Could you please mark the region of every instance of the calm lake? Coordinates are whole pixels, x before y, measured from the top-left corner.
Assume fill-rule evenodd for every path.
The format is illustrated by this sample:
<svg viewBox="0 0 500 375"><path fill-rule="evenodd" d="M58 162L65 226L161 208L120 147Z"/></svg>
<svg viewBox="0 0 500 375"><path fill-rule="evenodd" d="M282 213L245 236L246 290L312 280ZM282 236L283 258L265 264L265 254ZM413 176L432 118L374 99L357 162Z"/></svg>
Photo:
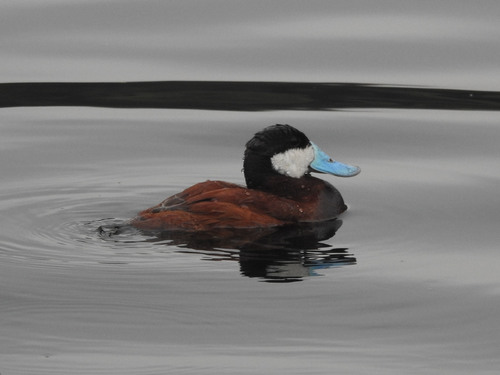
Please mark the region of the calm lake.
<svg viewBox="0 0 500 375"><path fill-rule="evenodd" d="M218 108L210 111L185 94L182 108L126 108L67 101L68 93L43 106L30 102L1 105L12 98L0 87L0 172L0 374L34 374L497 374L500 369L500 230L499 167L500 119L497 100L500 89L500 3L489 1L394 2L390 1L149 1L6 1L0 5L0 83L179 81L234 81L235 99L246 82L279 82L356 83L360 86L349 105L325 108L291 106L293 89L273 93L280 106L237 108L208 89L197 100L211 100ZM242 161L244 146L254 133L275 122L293 124L335 159L361 166L361 175L347 179L322 176L340 190L350 208L319 241L294 233L249 245L161 237L132 230L112 231L143 210L197 182L215 179L243 184ZM368 85L429 88L424 95L406 101L406 96L380 94L367 99ZM451 106L434 105L444 95L441 89L463 90L466 95ZM491 93L475 107L470 102L487 91ZM80 98L82 93L73 86L70 94Z"/></svg>

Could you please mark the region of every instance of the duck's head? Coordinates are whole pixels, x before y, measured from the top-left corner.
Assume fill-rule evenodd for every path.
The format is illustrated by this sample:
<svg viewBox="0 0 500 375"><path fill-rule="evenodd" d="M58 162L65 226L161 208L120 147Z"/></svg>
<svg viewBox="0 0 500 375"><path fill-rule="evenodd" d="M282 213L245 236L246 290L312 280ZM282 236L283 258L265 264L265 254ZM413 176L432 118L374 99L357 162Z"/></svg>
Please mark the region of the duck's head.
<svg viewBox="0 0 500 375"><path fill-rule="evenodd" d="M333 159L307 138L305 134L289 125L277 124L266 128L255 134L253 138L247 142L244 157L244 170L247 187L257 189L266 187L266 180L272 175L280 175L292 178L301 178L312 172L325 173L343 177L351 177L360 173L360 168L341 163Z"/></svg>

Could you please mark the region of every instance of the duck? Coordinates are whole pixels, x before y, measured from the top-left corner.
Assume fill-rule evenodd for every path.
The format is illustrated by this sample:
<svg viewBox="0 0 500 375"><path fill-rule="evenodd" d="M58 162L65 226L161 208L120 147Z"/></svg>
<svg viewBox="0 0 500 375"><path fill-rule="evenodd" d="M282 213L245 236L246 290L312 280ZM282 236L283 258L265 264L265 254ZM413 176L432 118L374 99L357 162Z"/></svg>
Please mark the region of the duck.
<svg viewBox="0 0 500 375"><path fill-rule="evenodd" d="M334 219L348 209L339 191L330 183L312 175L314 172L343 177L357 176L360 172L360 167L342 163L333 159L307 138L303 132L288 124L277 124L269 126L258 132L247 142L243 160L243 170L246 186L234 183L216 180L209 180L201 182L167 198L160 203L140 212L129 222L134 228L146 231L175 232L209 232L213 230L232 229L269 228L303 223L320 222Z"/></svg>

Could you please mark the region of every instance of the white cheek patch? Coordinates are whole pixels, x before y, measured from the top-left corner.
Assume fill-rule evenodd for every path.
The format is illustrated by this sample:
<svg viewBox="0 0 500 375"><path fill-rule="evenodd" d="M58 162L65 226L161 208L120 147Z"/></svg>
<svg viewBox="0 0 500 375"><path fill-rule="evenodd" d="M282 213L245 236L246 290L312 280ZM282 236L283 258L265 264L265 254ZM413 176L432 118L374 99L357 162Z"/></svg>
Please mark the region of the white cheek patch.
<svg viewBox="0 0 500 375"><path fill-rule="evenodd" d="M313 146L309 146L303 149L296 148L288 150L284 152L275 155L271 158L271 162L274 169L281 174L295 178L299 178L308 173L309 167L315 156Z"/></svg>

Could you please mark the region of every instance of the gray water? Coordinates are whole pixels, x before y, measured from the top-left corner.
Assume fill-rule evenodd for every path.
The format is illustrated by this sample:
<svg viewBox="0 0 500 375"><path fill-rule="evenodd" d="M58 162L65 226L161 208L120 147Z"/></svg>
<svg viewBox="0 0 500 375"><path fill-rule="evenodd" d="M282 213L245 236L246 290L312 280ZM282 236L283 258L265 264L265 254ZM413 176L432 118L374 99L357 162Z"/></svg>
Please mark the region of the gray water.
<svg viewBox="0 0 500 375"><path fill-rule="evenodd" d="M333 374L444 374L498 374L500 334L499 217L499 113L483 111L379 110L242 112L148 109L102 109L78 107L20 108L1 109L0 136L0 373L7 374L181 373L194 374ZM496 2L337 2L257 2L193 1L163 2L5 1L0 6L1 82L166 80L173 79L367 82L487 90L500 90L500 56L498 19L500 7ZM249 277L237 249L194 249L132 231L113 236L102 236L97 228L125 221L137 212L197 182L214 178L243 184L241 169L244 144L255 132L272 123L289 123L305 131L311 140L337 159L362 166L362 174L350 180L324 176L341 191L349 207L335 236L325 241L325 248L311 251L312 264L300 258L269 270L271 275L285 273L298 282L278 283L271 277ZM351 263L325 262L331 250L344 249Z"/></svg>

